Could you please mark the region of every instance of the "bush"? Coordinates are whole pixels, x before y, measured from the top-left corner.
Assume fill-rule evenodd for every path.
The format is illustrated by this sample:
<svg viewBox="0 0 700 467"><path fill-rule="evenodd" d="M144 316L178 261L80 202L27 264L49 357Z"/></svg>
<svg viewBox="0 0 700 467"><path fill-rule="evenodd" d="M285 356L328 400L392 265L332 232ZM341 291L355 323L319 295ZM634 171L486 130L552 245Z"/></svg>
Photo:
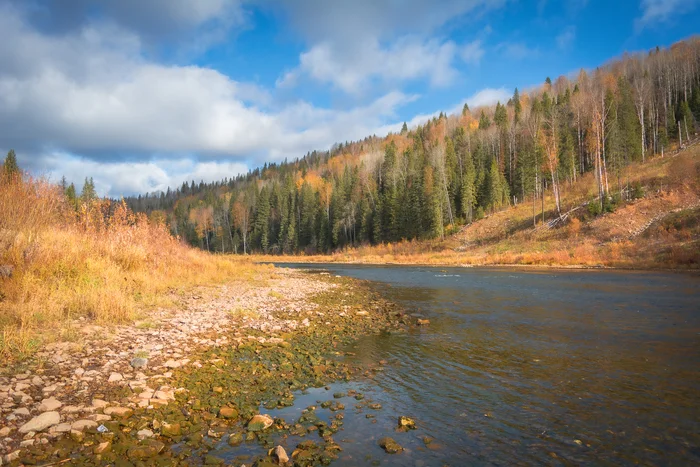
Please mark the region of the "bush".
<svg viewBox="0 0 700 467"><path fill-rule="evenodd" d="M479 206L475 213L475 220L479 220L483 219L485 215L483 207Z"/></svg>
<svg viewBox="0 0 700 467"><path fill-rule="evenodd" d="M611 196L606 196L604 203L604 211L610 213L614 212L616 208L620 205L622 201L620 193L616 193Z"/></svg>
<svg viewBox="0 0 700 467"><path fill-rule="evenodd" d="M589 202L587 207L588 209L589 214L595 217L596 216L600 215L602 211L601 205L598 199L593 198Z"/></svg>
<svg viewBox="0 0 700 467"><path fill-rule="evenodd" d="M644 197L645 195L645 191L641 184L641 182L637 181L633 183L630 195L631 199L640 199Z"/></svg>

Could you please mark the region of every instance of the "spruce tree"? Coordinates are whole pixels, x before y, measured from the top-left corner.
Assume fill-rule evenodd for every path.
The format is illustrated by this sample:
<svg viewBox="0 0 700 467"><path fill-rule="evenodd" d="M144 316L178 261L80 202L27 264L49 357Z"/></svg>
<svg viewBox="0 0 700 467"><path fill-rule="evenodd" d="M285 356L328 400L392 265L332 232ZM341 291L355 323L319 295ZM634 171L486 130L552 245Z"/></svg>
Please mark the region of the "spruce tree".
<svg viewBox="0 0 700 467"><path fill-rule="evenodd" d="M98 198L96 193L93 179L91 178L85 178L85 180L81 194L81 201L84 203L88 203Z"/></svg>
<svg viewBox="0 0 700 467"><path fill-rule="evenodd" d="M21 173L17 161L15 151L12 149L10 149L5 159L3 166L3 171L4 175L8 178L12 178L17 176Z"/></svg>

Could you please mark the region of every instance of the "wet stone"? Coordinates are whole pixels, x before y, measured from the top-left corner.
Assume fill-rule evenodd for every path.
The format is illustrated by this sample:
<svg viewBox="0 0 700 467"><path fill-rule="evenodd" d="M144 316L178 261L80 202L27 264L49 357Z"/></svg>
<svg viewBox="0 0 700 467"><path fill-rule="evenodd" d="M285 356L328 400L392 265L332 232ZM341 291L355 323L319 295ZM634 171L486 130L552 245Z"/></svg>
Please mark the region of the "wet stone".
<svg viewBox="0 0 700 467"><path fill-rule="evenodd" d="M414 420L408 417L404 416L400 416L398 420L398 427L401 429L408 430L412 430L416 429L415 422Z"/></svg>
<svg viewBox="0 0 700 467"><path fill-rule="evenodd" d="M394 439L389 437L381 438L378 443L380 447L382 447L387 453L391 454L395 454L404 450Z"/></svg>
<svg viewBox="0 0 700 467"><path fill-rule="evenodd" d="M272 425L274 421L269 415L265 414L258 414L253 417L248 423L247 427L249 431L253 432L257 432L262 431L268 428Z"/></svg>
<svg viewBox="0 0 700 467"><path fill-rule="evenodd" d="M239 414L237 410L235 408L229 407L222 407L219 411L219 416L222 418L229 419L233 419L237 418Z"/></svg>
<svg viewBox="0 0 700 467"><path fill-rule="evenodd" d="M139 445L130 447L127 452L127 456L132 460L142 460L147 459L153 457L157 455L163 450L165 446L163 443L156 440L143 440Z"/></svg>

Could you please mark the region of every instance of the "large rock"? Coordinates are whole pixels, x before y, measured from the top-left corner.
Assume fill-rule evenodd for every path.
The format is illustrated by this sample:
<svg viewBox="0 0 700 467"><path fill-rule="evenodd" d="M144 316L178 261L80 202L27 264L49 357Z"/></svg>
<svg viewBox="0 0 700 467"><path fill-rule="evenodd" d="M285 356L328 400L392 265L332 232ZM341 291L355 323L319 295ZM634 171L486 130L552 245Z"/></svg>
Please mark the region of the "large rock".
<svg viewBox="0 0 700 467"><path fill-rule="evenodd" d="M23 434L27 433L31 431L38 432L42 431L50 427L60 423L60 414L55 411L48 411L32 419L20 427L18 431Z"/></svg>
<svg viewBox="0 0 700 467"><path fill-rule="evenodd" d="M254 432L262 431L270 427L274 422L270 416L266 414L258 414L251 418L251 419L248 423L247 427L249 431Z"/></svg>

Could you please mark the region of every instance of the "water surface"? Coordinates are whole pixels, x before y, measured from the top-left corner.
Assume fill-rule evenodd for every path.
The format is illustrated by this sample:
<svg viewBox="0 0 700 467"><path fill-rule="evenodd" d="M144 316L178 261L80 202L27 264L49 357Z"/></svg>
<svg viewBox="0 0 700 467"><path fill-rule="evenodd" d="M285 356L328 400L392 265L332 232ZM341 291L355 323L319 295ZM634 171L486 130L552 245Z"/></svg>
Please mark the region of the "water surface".
<svg viewBox="0 0 700 467"><path fill-rule="evenodd" d="M296 405L274 414L294 421L306 406L331 398L333 392L360 389L370 401L382 403L382 409L355 408L354 398L340 399L347 407L343 429L333 437L344 449L335 465L524 465L541 464L564 465L700 465L700 280L694 276L658 273L592 271L351 266L330 264L297 266L374 281L387 298L399 303L411 313L430 319L430 325L404 334L365 337L350 348L358 361L370 364L383 363L383 370L371 379L314 390L298 397ZM407 451L394 455L385 454L376 443L383 436L393 436ZM414 417L419 429L406 433L395 433L397 415ZM424 436L436 439L426 446ZM296 440L287 440L290 449ZM365 418L370 411L376 418Z"/></svg>

